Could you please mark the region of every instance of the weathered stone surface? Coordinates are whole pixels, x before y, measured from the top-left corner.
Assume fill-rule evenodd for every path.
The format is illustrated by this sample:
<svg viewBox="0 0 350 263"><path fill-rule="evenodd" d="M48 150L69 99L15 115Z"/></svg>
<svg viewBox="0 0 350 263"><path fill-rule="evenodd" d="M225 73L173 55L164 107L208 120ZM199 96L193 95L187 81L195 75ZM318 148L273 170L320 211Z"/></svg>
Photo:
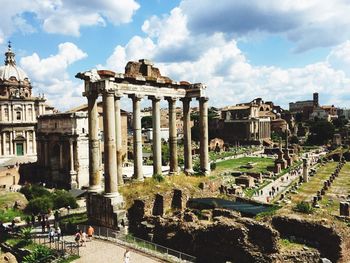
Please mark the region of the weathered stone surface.
<svg viewBox="0 0 350 263"><path fill-rule="evenodd" d="M0 263L16 263L18 262L15 256L8 252L7 253L1 254L0 257Z"/></svg>
<svg viewBox="0 0 350 263"><path fill-rule="evenodd" d="M320 251L321 255L329 259L333 262L337 262L341 258L342 254L342 239L340 235L331 226L325 225L321 222L308 221L304 219L294 218L282 216L277 216L272 219L272 223L275 228L279 231L282 237L289 238L293 236L300 242L304 243L316 248Z"/></svg>

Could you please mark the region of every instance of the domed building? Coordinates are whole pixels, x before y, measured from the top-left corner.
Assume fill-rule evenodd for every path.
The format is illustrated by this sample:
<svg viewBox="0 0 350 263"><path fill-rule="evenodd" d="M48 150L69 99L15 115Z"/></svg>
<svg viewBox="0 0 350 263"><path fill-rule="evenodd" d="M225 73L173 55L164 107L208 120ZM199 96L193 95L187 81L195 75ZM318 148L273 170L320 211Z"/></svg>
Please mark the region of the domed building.
<svg viewBox="0 0 350 263"><path fill-rule="evenodd" d="M35 161L36 157L36 134L37 116L45 114L47 110L52 110L52 108L46 106L44 96L36 97L32 95L32 86L30 80L25 72L21 68L16 65L15 54L11 48L11 44L9 43L7 52L5 54L5 65L0 67L0 164L14 157L29 157L27 158L17 158L20 162L21 160L28 161Z"/></svg>

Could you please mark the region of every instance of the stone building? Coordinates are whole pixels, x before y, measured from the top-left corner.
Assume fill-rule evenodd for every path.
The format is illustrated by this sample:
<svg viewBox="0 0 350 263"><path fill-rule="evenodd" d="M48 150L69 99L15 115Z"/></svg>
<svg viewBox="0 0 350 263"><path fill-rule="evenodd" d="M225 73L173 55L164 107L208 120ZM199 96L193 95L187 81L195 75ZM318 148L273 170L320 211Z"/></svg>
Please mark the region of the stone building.
<svg viewBox="0 0 350 263"><path fill-rule="evenodd" d="M88 121L86 112L76 112L72 113L61 113L38 116L37 139L38 169L43 179L51 186L63 188L80 188L84 186L88 186L89 180L88 138Z"/></svg>
<svg viewBox="0 0 350 263"><path fill-rule="evenodd" d="M19 163L23 161L35 161L36 155L36 133L35 129L37 121L37 116L44 114L54 109L45 105L45 98L42 96L36 97L32 95L32 85L26 73L21 68L16 65L15 54L12 50L9 43L7 52L5 54L5 65L0 68L0 162L2 163L14 157L25 157L23 158L17 158Z"/></svg>
<svg viewBox="0 0 350 263"><path fill-rule="evenodd" d="M222 109L221 112L223 121L223 125L220 136L222 138L229 143L233 143L237 142L242 143L260 143L264 140L270 139L271 135L271 129L270 125L271 121L271 118L275 118L275 114L271 110L270 106L265 104L261 99L257 99L248 103L238 104L235 106L230 106Z"/></svg>
<svg viewBox="0 0 350 263"><path fill-rule="evenodd" d="M122 156L123 162L127 162L127 156L128 136L128 129L132 128L128 126L128 112L121 110L121 130ZM98 102L97 104L98 118L98 130L100 142L100 149L101 154L100 156L102 165L104 161L104 135L103 114L103 107L102 102ZM67 111L68 112L72 113L79 112L88 112L88 107L87 103Z"/></svg>

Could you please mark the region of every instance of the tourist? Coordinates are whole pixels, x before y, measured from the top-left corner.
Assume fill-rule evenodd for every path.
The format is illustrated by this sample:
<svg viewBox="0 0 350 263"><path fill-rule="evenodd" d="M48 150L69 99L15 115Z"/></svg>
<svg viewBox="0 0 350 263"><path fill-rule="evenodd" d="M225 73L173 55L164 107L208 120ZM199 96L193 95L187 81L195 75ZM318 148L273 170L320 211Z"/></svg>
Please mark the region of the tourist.
<svg viewBox="0 0 350 263"><path fill-rule="evenodd" d="M43 234L45 231L45 225L46 225L44 220L43 220L39 223L41 223L42 231Z"/></svg>
<svg viewBox="0 0 350 263"><path fill-rule="evenodd" d="M126 249L125 253L124 254L124 263L129 263L130 261L130 253L129 249Z"/></svg>
<svg viewBox="0 0 350 263"><path fill-rule="evenodd" d="M90 225L87 230L88 240L91 241L92 241L92 239L94 232L94 228Z"/></svg>
<svg viewBox="0 0 350 263"><path fill-rule="evenodd" d="M59 226L56 227L56 232L57 240L60 241L61 234L61 230Z"/></svg>
<svg viewBox="0 0 350 263"><path fill-rule="evenodd" d="M50 243L53 243L54 241L55 232L53 228L49 230L49 237Z"/></svg>
<svg viewBox="0 0 350 263"><path fill-rule="evenodd" d="M82 246L86 246L86 238L87 236L85 231L80 231L81 237L81 244Z"/></svg>
<svg viewBox="0 0 350 263"><path fill-rule="evenodd" d="M78 247L80 245L80 241L81 237L80 231L78 231L75 235L75 241Z"/></svg>

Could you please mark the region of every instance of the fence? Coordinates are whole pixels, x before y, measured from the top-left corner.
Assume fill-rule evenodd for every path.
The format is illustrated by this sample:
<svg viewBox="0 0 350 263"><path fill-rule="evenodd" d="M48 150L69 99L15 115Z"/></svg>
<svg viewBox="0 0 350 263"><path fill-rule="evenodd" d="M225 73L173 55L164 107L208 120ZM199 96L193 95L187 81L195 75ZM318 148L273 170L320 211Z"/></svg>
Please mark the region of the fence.
<svg viewBox="0 0 350 263"><path fill-rule="evenodd" d="M161 257L169 260L173 262L196 262L196 257L190 255L170 248L168 248L152 242L128 235L123 234L118 231L109 228L97 226L93 226L95 231L94 232L94 237L96 238L103 239L120 244L128 246L132 245L131 246L136 249L148 253L152 254L156 254ZM79 225L78 228L86 232L88 226L84 225Z"/></svg>
<svg viewBox="0 0 350 263"><path fill-rule="evenodd" d="M79 246L74 242L70 242L63 240L61 240L53 239L51 243L50 240L47 235L32 235L31 240L32 238L33 242L39 244L44 245L48 247L53 250L57 251L59 254L64 255L75 255L79 256Z"/></svg>

